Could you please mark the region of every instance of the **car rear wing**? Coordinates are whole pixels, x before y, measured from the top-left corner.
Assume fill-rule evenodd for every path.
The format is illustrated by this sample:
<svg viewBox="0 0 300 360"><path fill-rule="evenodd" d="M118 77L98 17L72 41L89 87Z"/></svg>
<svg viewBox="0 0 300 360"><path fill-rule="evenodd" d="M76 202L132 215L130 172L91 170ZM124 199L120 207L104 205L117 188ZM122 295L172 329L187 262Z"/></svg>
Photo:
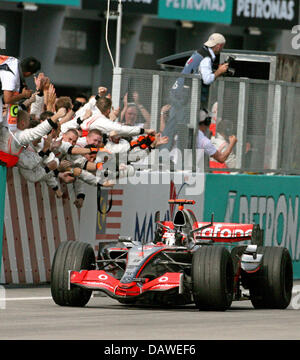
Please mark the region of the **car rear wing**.
<svg viewBox="0 0 300 360"><path fill-rule="evenodd" d="M196 241L201 240L201 239L205 240L209 239L215 242L235 242L247 240L251 240L254 224L245 224L227 223L197 222L194 226L193 234Z"/></svg>

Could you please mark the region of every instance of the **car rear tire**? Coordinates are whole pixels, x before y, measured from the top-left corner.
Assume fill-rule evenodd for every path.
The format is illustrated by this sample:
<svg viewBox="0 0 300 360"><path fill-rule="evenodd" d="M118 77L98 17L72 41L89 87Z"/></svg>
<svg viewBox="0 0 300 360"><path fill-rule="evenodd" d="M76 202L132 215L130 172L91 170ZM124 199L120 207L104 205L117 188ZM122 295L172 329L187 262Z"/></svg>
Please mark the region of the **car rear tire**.
<svg viewBox="0 0 300 360"><path fill-rule="evenodd" d="M253 277L249 273L249 283L250 299L255 309L269 308L274 309L285 309L289 304L291 300L293 283L293 273L292 260L289 252L287 248L279 247L259 247L257 253L263 253L263 258L261 268Z"/></svg>
<svg viewBox="0 0 300 360"><path fill-rule="evenodd" d="M222 246L203 246L194 253L192 261L192 289L195 305L200 310L207 310L224 311L230 307L233 299L233 264L231 256L227 249Z"/></svg>
<svg viewBox="0 0 300 360"><path fill-rule="evenodd" d="M79 271L83 269L86 270L90 270L95 269L95 256L93 248L89 244L76 241L65 241L60 244L55 253L51 270L51 291L52 297L55 303L62 306L72 306L81 307L85 306L91 297L92 291L77 287L71 287L69 290L69 270Z"/></svg>

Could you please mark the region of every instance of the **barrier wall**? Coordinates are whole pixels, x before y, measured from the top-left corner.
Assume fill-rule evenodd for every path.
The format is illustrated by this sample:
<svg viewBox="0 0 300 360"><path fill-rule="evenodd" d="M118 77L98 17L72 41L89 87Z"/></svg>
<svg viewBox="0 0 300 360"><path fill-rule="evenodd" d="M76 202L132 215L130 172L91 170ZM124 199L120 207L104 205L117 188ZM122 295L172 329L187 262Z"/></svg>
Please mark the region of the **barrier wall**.
<svg viewBox="0 0 300 360"><path fill-rule="evenodd" d="M172 217L173 208L169 206L168 199L180 196L196 199L197 203L197 216L201 216L203 208L204 175L198 175L196 179L185 176L182 183L182 177L167 174L164 178L162 184L161 180L155 185L157 178L147 179L140 176L131 179L128 184L118 185L112 190L103 190L101 197L101 208L104 213L111 195L113 200L111 211L107 214L100 214L97 210L97 192L95 187L86 186L86 197L83 208L79 211L74 205L74 193L72 185L61 185L65 194L63 199L57 199L52 190L43 183L34 184L26 181L19 174L17 168L7 170L7 182L6 187L2 261L3 265L0 282L4 283L23 284L42 283L50 281L51 265L55 250L63 240L78 240L90 243L97 252L99 242L116 241L120 235L131 235L138 239L149 239L154 228L154 215L156 210L160 210L162 219L168 219ZM153 185L145 185L151 181Z"/></svg>
<svg viewBox="0 0 300 360"><path fill-rule="evenodd" d="M184 176L184 182L180 181L170 174L163 181L156 184L148 178L143 180L138 176L133 178L128 184L118 185L112 190L102 190L100 203L103 214L97 213L97 193L94 187L86 186L86 197L83 208L79 211L74 205L74 194L72 185L62 185L65 195L63 199L57 199L52 190L42 183L33 184L25 181L19 174L17 169L8 169L5 196L5 207L1 283L28 284L49 282L51 265L54 253L61 241L74 239L90 243L97 252L99 242L117 241L119 235L131 236L136 240L150 240L154 230L154 214L159 209L161 220L172 219L175 208L168 204L168 199L184 198L197 200L193 210L200 221L209 221L214 211L214 221L237 222L257 222L265 231L265 245L286 246L292 255L295 278L300 278L300 241L299 194L297 193L299 177L288 177L252 175L227 175L213 174ZM105 214L111 195L113 200L111 211Z"/></svg>
<svg viewBox="0 0 300 360"><path fill-rule="evenodd" d="M294 272L294 278L300 279L300 232L299 191L300 178L297 176L276 176L254 175L233 175L207 174L206 178L204 212L204 219L209 219L213 211L215 221L226 222L258 223L264 231L264 245L269 246L280 246L288 248L292 257Z"/></svg>
<svg viewBox="0 0 300 360"><path fill-rule="evenodd" d="M4 228L3 227L4 220L5 204L5 199L6 179L6 167L0 165L0 229ZM3 236L3 232L0 231L0 259L2 259L2 250ZM2 261L0 261L0 275L1 273L2 265Z"/></svg>
<svg viewBox="0 0 300 360"><path fill-rule="evenodd" d="M13 283L17 284L32 283L41 283L50 281L50 276L51 262L56 248L61 241L68 240L78 239L79 230L80 214L73 204L74 198L73 192L71 186L62 185L65 195L64 199L57 199L51 189L47 187L45 183L37 183L35 184L27 182L20 176L17 168L7 169L7 178L5 202L5 212L3 238L3 252L2 256L3 266L3 270L1 273L1 283Z"/></svg>

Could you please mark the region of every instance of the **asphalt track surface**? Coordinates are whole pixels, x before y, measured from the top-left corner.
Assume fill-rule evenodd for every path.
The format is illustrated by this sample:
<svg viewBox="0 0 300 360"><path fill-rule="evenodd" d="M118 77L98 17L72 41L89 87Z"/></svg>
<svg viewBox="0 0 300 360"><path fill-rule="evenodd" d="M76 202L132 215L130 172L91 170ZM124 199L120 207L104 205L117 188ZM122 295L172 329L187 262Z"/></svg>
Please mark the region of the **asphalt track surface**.
<svg viewBox="0 0 300 360"><path fill-rule="evenodd" d="M26 288L1 287L0 312L0 340L134 340L260 340L300 340L300 280L293 284L297 289L298 296L295 292L293 298L297 299L298 306L290 306L285 310L255 310L249 301L233 302L231 308L225 312L200 312L192 305L173 308L161 308L129 306L123 305L106 296L100 296L96 291L85 308L58 307L52 300L49 286L45 286Z"/></svg>

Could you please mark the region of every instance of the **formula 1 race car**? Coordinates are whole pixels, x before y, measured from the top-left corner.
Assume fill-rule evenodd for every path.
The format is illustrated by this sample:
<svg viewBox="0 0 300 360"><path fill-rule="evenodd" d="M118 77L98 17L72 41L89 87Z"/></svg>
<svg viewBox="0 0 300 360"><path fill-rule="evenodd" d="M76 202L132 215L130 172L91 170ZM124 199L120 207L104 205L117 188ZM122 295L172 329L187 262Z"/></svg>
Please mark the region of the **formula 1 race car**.
<svg viewBox="0 0 300 360"><path fill-rule="evenodd" d="M213 215L210 222L198 222L193 212L189 209L185 209L183 205L194 205L194 200L170 200L168 202L179 205L173 221L159 221L159 212L155 214L156 228L153 240L149 243L136 242L129 237L120 237L117 244L104 247L99 244L98 256L96 260L94 250L88 243L73 241L62 242L55 253L51 271L51 291L54 302L62 306L86 306L93 291L101 291L123 304L181 305L194 303L199 310L216 310L223 311L231 307L232 301L250 299L255 308L271 308L284 309L290 304L293 282L293 271L291 258L288 249L281 247L263 247L263 232L257 224L214 223ZM239 241L245 243L235 246L230 252L228 248Z"/></svg>

